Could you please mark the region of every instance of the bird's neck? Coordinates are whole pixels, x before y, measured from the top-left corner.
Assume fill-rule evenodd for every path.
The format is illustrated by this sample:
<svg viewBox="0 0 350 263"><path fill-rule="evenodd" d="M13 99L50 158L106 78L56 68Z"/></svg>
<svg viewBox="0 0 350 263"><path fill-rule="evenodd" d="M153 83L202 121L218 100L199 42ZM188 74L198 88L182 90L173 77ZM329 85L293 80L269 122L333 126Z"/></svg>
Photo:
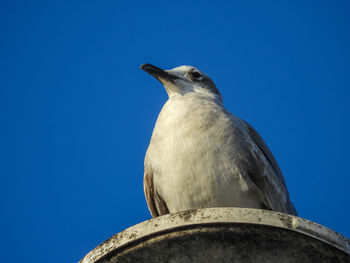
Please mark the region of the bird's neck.
<svg viewBox="0 0 350 263"><path fill-rule="evenodd" d="M161 111L158 117L157 124L156 123L157 128L162 130L164 129L168 130L169 129L179 130L185 127L190 129L197 125L198 126L212 125L216 118L219 113L224 111L223 106L220 100L206 96L202 94L194 93L189 93L182 96L175 96L171 98L166 102Z"/></svg>
<svg viewBox="0 0 350 263"><path fill-rule="evenodd" d="M197 92L189 92L182 94L174 94L170 96L167 102L167 103L171 104L172 103L180 103L187 104L187 106L191 106L193 104L207 104L209 103L213 105L215 104L219 106L223 107L223 103L221 95L215 94L211 92L203 90L201 90Z"/></svg>

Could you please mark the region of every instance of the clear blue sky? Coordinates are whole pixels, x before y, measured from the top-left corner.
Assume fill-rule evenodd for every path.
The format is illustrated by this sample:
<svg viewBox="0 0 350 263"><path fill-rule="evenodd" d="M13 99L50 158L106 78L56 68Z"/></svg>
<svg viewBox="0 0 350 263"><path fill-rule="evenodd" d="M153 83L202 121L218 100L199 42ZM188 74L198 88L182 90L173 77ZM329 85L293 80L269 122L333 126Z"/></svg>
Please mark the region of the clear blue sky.
<svg viewBox="0 0 350 263"><path fill-rule="evenodd" d="M157 115L167 98L166 93L158 82L139 69L140 64L147 62L166 69L185 64L196 66L212 77L223 95L225 105L233 113L251 123L266 140L282 169L293 201L301 217L320 223L350 238L350 188L349 156L350 142L350 40L349 1L181 1L62 1L4 1L0 9L1 42L0 77L0 145L1 262L60 262L76 262L97 245L119 231L150 218L143 194L143 160Z"/></svg>

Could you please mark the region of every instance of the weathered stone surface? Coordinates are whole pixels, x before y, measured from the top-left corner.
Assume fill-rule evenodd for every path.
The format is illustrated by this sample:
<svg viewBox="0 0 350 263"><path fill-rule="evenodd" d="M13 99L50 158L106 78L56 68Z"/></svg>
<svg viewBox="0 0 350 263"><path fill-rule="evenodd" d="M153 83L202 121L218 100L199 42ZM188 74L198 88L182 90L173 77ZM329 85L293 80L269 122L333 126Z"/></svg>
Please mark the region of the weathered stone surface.
<svg viewBox="0 0 350 263"><path fill-rule="evenodd" d="M304 262L350 262L350 240L325 227L301 218L280 213L256 209L234 208L208 208L181 212L163 216L143 222L115 235L97 247L81 260L81 263L158 262Z"/></svg>

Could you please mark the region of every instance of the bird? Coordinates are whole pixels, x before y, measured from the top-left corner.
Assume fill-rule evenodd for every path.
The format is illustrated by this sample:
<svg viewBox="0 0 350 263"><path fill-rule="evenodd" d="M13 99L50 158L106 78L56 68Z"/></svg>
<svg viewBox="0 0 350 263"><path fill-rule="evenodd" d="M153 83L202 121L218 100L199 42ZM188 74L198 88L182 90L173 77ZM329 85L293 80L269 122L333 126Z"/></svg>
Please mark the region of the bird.
<svg viewBox="0 0 350 263"><path fill-rule="evenodd" d="M245 121L229 112L224 106L222 96L211 78L203 72L192 66L181 66L168 70L164 70L150 64L142 64L141 69L157 79L164 87L168 95L168 99L159 113L144 160L144 191L148 207L153 218L166 214L195 209L217 207L237 207L262 209L285 213L297 216L297 212L290 198L283 175L273 155L265 142L255 129Z"/></svg>

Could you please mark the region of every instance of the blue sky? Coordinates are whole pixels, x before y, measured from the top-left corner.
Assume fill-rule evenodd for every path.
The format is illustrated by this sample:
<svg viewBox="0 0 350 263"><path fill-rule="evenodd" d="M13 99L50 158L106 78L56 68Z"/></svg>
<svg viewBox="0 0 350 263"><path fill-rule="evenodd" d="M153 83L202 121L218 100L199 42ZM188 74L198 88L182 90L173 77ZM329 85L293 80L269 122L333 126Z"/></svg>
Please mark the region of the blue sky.
<svg viewBox="0 0 350 263"><path fill-rule="evenodd" d="M293 201L301 217L320 223L350 238L349 182L350 114L350 66L349 1L105 1L62 1L4 1L0 7L1 49L0 72L0 156L1 247L3 262L54 262L76 262L97 245L119 231L150 218L143 194L143 160L157 115L167 98L165 91L157 81L138 68L141 64L147 62L163 68L170 68L184 64L196 66L212 77L223 96L225 106L233 113L251 123L266 140L282 169Z"/></svg>

